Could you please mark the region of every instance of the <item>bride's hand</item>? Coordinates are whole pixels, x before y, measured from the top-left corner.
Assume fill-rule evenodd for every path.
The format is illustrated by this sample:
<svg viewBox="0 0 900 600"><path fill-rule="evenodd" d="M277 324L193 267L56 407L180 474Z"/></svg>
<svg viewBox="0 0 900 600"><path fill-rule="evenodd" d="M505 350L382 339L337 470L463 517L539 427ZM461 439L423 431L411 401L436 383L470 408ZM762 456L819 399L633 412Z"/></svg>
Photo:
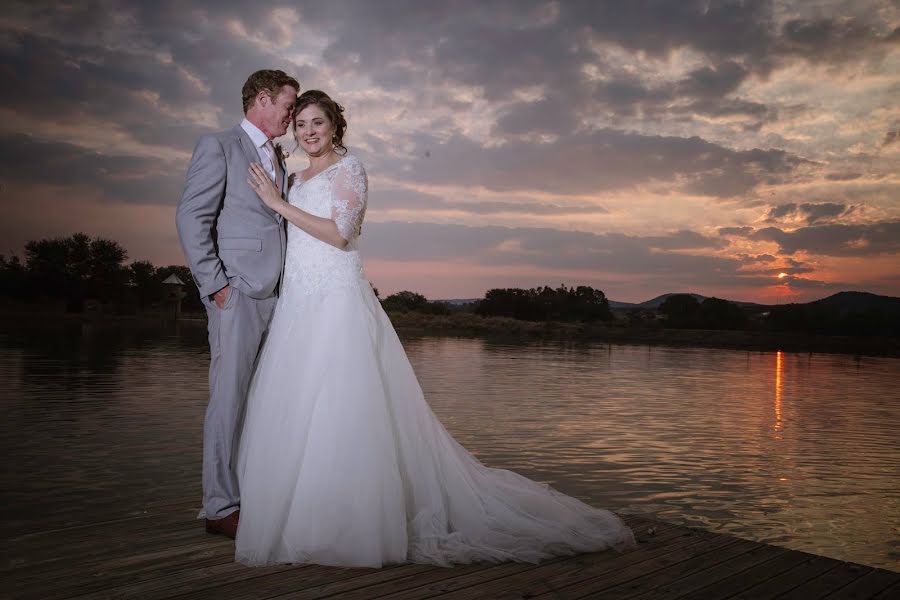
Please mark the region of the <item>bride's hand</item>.
<svg viewBox="0 0 900 600"><path fill-rule="evenodd" d="M247 181L250 186L257 194L265 205L274 210L278 205L284 203L280 193L271 180L268 174L259 163L251 163Z"/></svg>

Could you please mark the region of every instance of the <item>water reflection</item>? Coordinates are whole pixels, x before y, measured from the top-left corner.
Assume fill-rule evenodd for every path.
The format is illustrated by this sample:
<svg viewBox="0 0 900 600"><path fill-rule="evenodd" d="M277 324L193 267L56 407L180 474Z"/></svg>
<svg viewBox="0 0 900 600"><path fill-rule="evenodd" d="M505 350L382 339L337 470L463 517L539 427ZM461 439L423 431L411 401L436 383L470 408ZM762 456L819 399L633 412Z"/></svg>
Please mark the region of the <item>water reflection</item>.
<svg viewBox="0 0 900 600"><path fill-rule="evenodd" d="M493 340L405 337L404 344L431 406L456 438L488 465L514 469L596 504L631 513L649 513L667 519L848 560L897 569L900 534L895 528L900 510L900 451L895 434L900 428L896 386L899 360L840 356L548 342L516 344ZM182 330L128 327L81 329L0 328L0 381L5 418L0 424L0 452L11 458L0 482L8 492L0 512L6 532L17 533L95 518L98 510L111 517L140 511L147 502L199 497L200 433L206 399L207 354L204 327L186 325Z"/></svg>
<svg viewBox="0 0 900 600"><path fill-rule="evenodd" d="M781 351L776 351L775 383L775 421L774 428L777 438L781 439L780 433L782 429L782 409L781 405L782 401L782 383L784 364L783 366L784 353Z"/></svg>

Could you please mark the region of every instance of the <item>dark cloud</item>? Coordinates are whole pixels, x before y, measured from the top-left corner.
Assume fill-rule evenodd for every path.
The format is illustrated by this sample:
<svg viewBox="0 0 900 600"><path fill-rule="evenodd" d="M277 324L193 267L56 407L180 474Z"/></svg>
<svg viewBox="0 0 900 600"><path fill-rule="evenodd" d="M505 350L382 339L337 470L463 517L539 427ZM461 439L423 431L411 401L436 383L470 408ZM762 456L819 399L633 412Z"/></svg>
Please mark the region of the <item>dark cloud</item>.
<svg viewBox="0 0 900 600"><path fill-rule="evenodd" d="M497 146L486 147L461 135L444 139L425 134L416 134L409 139L414 156L431 158L418 160L408 171L404 163L384 154L374 153L368 157L378 170L424 183L480 185L493 190L537 190L563 194L580 194L631 188L643 183L676 181L688 193L708 196L731 197L747 192L760 183L775 183L789 178L794 170L806 161L781 150L761 150L735 151L700 139L643 135L608 129L579 134L550 143L537 143L520 140Z"/></svg>
<svg viewBox="0 0 900 600"><path fill-rule="evenodd" d="M0 105L26 117L72 123L88 118L97 126L125 132L139 142L188 151L202 133L238 122L241 115L240 89L249 73L266 66L297 73L304 69L276 53L269 52L248 40L225 29L200 29L188 36L183 30L184 6L167 3L136 4L116 2L100 9L96 3L73 4L71 11L40 11L30 16L46 26L46 30L7 31L1 72L7 84L0 88ZM136 18L141 26L137 39L128 39L129 46L121 47L122 41L111 37L116 32L123 36L130 31ZM224 119L219 120L218 107L222 107ZM211 126L209 120L221 122Z"/></svg>
<svg viewBox="0 0 900 600"><path fill-rule="evenodd" d="M888 131L885 135L882 144L883 146L887 146L895 143L900 141L900 131Z"/></svg>
<svg viewBox="0 0 900 600"><path fill-rule="evenodd" d="M826 179L830 181L850 181L858 179L864 176L864 173L853 172L839 172L835 173L829 173L825 175Z"/></svg>
<svg viewBox="0 0 900 600"><path fill-rule="evenodd" d="M719 235L726 236L731 236L746 237L754 232L754 228L747 226L743 226L739 227L722 227L718 229Z"/></svg>
<svg viewBox="0 0 900 600"><path fill-rule="evenodd" d="M862 56L883 50L887 46L900 41L893 33L882 33L873 23L866 23L852 17L831 17L812 19L792 19L783 24L777 46L778 51L785 54L798 55L811 62L828 62L858 60Z"/></svg>
<svg viewBox="0 0 900 600"><path fill-rule="evenodd" d="M499 118L495 126L495 133L503 137L525 134L538 133L557 135L567 135L576 130L579 125L578 120L570 102L556 94L538 101L523 103L517 103L505 111Z"/></svg>
<svg viewBox="0 0 900 600"><path fill-rule="evenodd" d="M809 226L824 220L830 220L841 216L845 216L853 212L853 207L838 203L787 203L770 208L766 218L766 222L775 223L789 217L795 217L804 220Z"/></svg>
<svg viewBox="0 0 900 600"><path fill-rule="evenodd" d="M738 260L744 264L767 263L776 261L778 259L776 257L770 254L752 255L742 254L737 255Z"/></svg>
<svg viewBox="0 0 900 600"><path fill-rule="evenodd" d="M181 195L186 165L139 156L106 155L66 143L43 141L22 134L0 135L0 152L5 158L0 164L0 177L4 182L21 184L36 183L57 186L63 189L73 186L100 190L110 201L153 204L174 205ZM66 198L61 196L60 200L63 207ZM74 190L70 189L66 193L71 194Z"/></svg>
<svg viewBox="0 0 900 600"><path fill-rule="evenodd" d="M846 282L836 281L825 281L813 279L805 277L800 277L794 274L791 274L779 280L779 284L791 288L802 290L815 290L832 291L849 290L855 288L855 284Z"/></svg>
<svg viewBox="0 0 900 600"><path fill-rule="evenodd" d="M799 251L828 256L869 256L900 252L900 221L879 222L881 223L847 225L841 224L831 224L806 227L791 231L787 231L774 227L761 228L748 236L750 239L775 242L779 245L779 253L791 255Z"/></svg>
<svg viewBox="0 0 900 600"><path fill-rule="evenodd" d="M598 234L542 228L477 227L459 225L426 223L371 222L366 225L361 247L368 258L397 261L452 261L467 260L494 266L527 265L551 269L580 269L639 274L675 274L682 277L698 276L712 278L715 273L723 274L736 272L741 263L735 259L679 253L679 249L719 247L719 243L694 232L680 231L668 236L641 237L614 233Z"/></svg>
<svg viewBox="0 0 900 600"><path fill-rule="evenodd" d="M381 190L374 190L369 198L369 214L380 209L397 209L431 211L456 211L476 215L483 215L513 213L519 215L557 215L604 214L608 212L603 206L588 204L563 204L533 200L488 201L482 200L459 201L442 198L438 196L407 189L388 188Z"/></svg>

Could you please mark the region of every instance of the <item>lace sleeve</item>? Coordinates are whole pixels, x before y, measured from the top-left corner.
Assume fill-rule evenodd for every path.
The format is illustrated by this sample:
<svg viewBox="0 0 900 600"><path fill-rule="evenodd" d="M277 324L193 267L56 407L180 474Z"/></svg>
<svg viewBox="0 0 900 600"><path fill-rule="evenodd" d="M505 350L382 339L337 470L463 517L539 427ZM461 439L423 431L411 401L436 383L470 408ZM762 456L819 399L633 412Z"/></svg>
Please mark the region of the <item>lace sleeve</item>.
<svg viewBox="0 0 900 600"><path fill-rule="evenodd" d="M353 241L359 234L366 208L367 200L367 177L364 169L360 161L354 157L350 156L342 159L342 164L338 166L333 185L332 217L342 238L349 242Z"/></svg>

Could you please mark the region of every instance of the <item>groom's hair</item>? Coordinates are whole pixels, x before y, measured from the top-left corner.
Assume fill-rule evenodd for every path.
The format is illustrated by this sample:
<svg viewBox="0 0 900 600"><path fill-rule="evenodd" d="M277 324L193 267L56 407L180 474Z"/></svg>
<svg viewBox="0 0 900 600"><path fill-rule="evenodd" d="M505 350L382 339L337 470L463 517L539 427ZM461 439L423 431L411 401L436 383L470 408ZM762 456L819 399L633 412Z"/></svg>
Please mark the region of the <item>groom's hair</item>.
<svg viewBox="0 0 900 600"><path fill-rule="evenodd" d="M277 96L283 86L287 85L292 87L299 91L300 87L298 81L281 70L260 70L251 74L243 86L242 90L243 108L245 114L252 105L255 98L259 92L265 90L271 98Z"/></svg>

